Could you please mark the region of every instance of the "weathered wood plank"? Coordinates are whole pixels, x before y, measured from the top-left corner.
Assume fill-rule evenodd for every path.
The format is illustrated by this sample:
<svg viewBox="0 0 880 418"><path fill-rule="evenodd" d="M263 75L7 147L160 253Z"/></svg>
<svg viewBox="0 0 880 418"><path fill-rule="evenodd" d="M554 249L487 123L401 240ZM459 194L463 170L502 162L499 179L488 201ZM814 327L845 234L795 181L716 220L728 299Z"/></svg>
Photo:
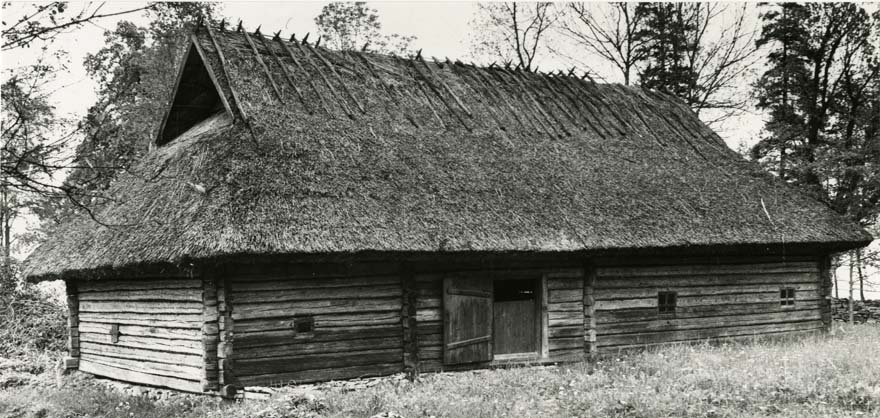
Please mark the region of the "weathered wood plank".
<svg viewBox="0 0 880 418"><path fill-rule="evenodd" d="M291 315L309 315L333 313L346 313L376 311L399 311L401 304L400 298L375 298L377 299L349 300L326 300L295 302L286 302L259 304L252 304L241 306L236 305L232 316L234 320L246 319L280 317L287 317Z"/></svg>
<svg viewBox="0 0 880 418"><path fill-rule="evenodd" d="M150 289L148 290L123 290L92 292L85 292L81 293L79 299L82 301L185 301L200 302L202 297L198 289Z"/></svg>
<svg viewBox="0 0 880 418"><path fill-rule="evenodd" d="M118 331L120 335L126 335L172 339L196 341L201 341L201 334L195 330L175 328L153 327L138 326L132 325L123 325L119 324ZM83 322L78 329L82 332L86 332L100 334L109 334L113 324L103 323L99 323Z"/></svg>
<svg viewBox="0 0 880 418"><path fill-rule="evenodd" d="M402 328L398 325L392 326L360 327L353 327L348 329L340 328L329 330L318 330L312 335L304 337L298 336L294 330L275 331L252 333L236 333L234 342L236 351L252 348L257 349L262 346L289 344L298 338L305 341L313 342L332 341L351 340L364 338L393 337L402 338Z"/></svg>
<svg viewBox="0 0 880 418"><path fill-rule="evenodd" d="M432 308L430 309L417 309L416 319L421 323L424 322L433 322L442 320L442 310L438 308Z"/></svg>
<svg viewBox="0 0 880 418"><path fill-rule="evenodd" d="M196 380L201 379L202 371L201 367L188 366L179 364L171 364L149 361L142 359L135 360L94 354L83 352L80 357L81 361L85 361L139 372L190 380L191 379Z"/></svg>
<svg viewBox="0 0 880 418"><path fill-rule="evenodd" d="M250 292L294 290L347 288L353 286L387 286L399 284L399 276L376 276L374 277L326 278L317 279L290 277L266 278L237 278L230 280L230 285L234 287L236 293L244 295Z"/></svg>
<svg viewBox="0 0 880 418"><path fill-rule="evenodd" d="M779 292L777 288L775 292L743 294L732 294L697 296L679 296L677 302L677 306L684 307L712 305L756 303L764 303L779 302ZM602 311L624 309L657 307L657 297L650 298L633 299L596 300L595 310ZM797 292L795 302L804 301L815 300L819 298L819 289Z"/></svg>
<svg viewBox="0 0 880 418"><path fill-rule="evenodd" d="M571 289L549 289L548 295L550 303L577 302L582 303L583 297L583 291L582 287L575 288Z"/></svg>
<svg viewBox="0 0 880 418"><path fill-rule="evenodd" d="M80 303L80 312L87 312L143 313L150 314L161 313L202 314L202 303L198 302L170 302L148 301L130 301L126 302L106 301L84 301Z"/></svg>
<svg viewBox="0 0 880 418"><path fill-rule="evenodd" d="M81 352L98 356L117 357L134 360L145 360L162 363L177 364L195 367L201 367L203 360L201 356L190 354L173 353L165 351L158 351L107 344L103 344L84 341L81 344Z"/></svg>
<svg viewBox="0 0 880 418"><path fill-rule="evenodd" d="M130 325L153 326L174 329L197 329L201 328L202 322L202 315L177 315L159 314L155 315L132 313L82 313L80 316L82 322L110 324L114 323Z"/></svg>
<svg viewBox="0 0 880 418"><path fill-rule="evenodd" d="M140 384L145 384L163 387L189 392L202 393L202 388L200 382L150 374L102 364L81 360L79 366L79 370L84 372L115 379Z"/></svg>
<svg viewBox="0 0 880 418"><path fill-rule="evenodd" d="M822 331L822 328L807 328L803 329L787 331L766 332L758 334L748 334L720 337L716 339L726 341L748 341L755 338L780 338L797 337L811 335ZM603 347L601 351L607 353L631 349L637 349L641 350L647 347L660 346L659 345L696 343L706 341L705 337L700 339L672 341L647 344L622 345Z"/></svg>
<svg viewBox="0 0 880 418"><path fill-rule="evenodd" d="M583 349L584 345L584 340L581 335L576 337L562 338L553 338L549 340L549 348L551 352L555 350L574 349Z"/></svg>
<svg viewBox="0 0 880 418"><path fill-rule="evenodd" d="M548 312L548 319L551 321L567 320L578 321L583 321L584 314L582 310L576 311L552 311Z"/></svg>
<svg viewBox="0 0 880 418"><path fill-rule="evenodd" d="M549 312L553 312L574 311L582 312L583 308L583 303L579 300L576 302L569 302L557 303L553 302L549 303L547 307Z"/></svg>
<svg viewBox="0 0 880 418"><path fill-rule="evenodd" d="M402 293L401 287L399 283L395 285L377 286L355 286L334 288L300 289L293 291L283 291L279 290L263 291L236 292L235 299L237 305L243 307L248 304L321 300L351 299L384 298L400 297Z"/></svg>
<svg viewBox="0 0 880 418"><path fill-rule="evenodd" d="M701 276L690 276L686 275L672 276L617 278L607 278L597 279L595 286L597 290L610 288L625 289L664 286L686 287L697 286L727 286L732 285L736 286L769 284L770 285L780 285L790 283L810 283L818 280L818 275L813 273L801 273L781 274L767 274L763 275L757 274L748 275L730 274L721 274Z"/></svg>
<svg viewBox="0 0 880 418"><path fill-rule="evenodd" d="M99 334L80 332L79 338L81 342L91 342L105 344L110 344L118 346L148 349L160 351L194 354L202 355L203 349L201 341L194 341L174 340L158 338L138 337L126 335L120 335L117 342L113 343L110 334Z"/></svg>
<svg viewBox="0 0 880 418"><path fill-rule="evenodd" d="M232 287L239 290L239 285L248 279L255 279L261 281L286 281L290 279L327 278L350 278L380 276L393 276L399 281L398 273L400 268L397 262L378 261L374 262L342 263L297 263L261 264L257 265L245 264L231 265L224 269L224 275L230 278Z"/></svg>
<svg viewBox="0 0 880 418"><path fill-rule="evenodd" d="M628 278L637 277L682 276L733 274L739 275L758 274L768 274L781 273L785 274L798 273L819 273L818 262L791 262L789 263L769 263L736 265L732 264L715 265L711 264L694 264L688 265L628 267L601 267L597 269L597 276L600 282L603 278L617 277Z"/></svg>
<svg viewBox="0 0 880 418"><path fill-rule="evenodd" d="M753 285L732 283L724 286L710 286L688 287L661 285L653 287L633 288L596 288L595 293L595 299L600 300L645 298L656 297L659 291L675 291L680 297L687 296L719 295L728 294L738 294L778 292L781 287L790 287L799 292L804 291L814 292L820 289L817 281L801 283L771 284Z"/></svg>
<svg viewBox="0 0 880 418"><path fill-rule="evenodd" d="M108 280L78 281L78 287L79 291L85 293L92 292L115 291L133 291L163 289L199 289L201 286L201 281L197 279L139 279L135 280Z"/></svg>
<svg viewBox="0 0 880 418"><path fill-rule="evenodd" d="M337 327L341 327L391 325L399 324L401 319L399 312L387 311L381 312L369 312L348 314L313 315L315 329L325 329ZM240 320L236 321L236 332L241 333L291 329L293 326L294 316L280 318L267 318Z"/></svg>
<svg viewBox="0 0 880 418"><path fill-rule="evenodd" d="M240 378L251 375L280 374L308 370L333 368L337 367L366 366L378 364L399 363L402 368L403 352L402 347L392 350L376 350L356 352L294 356L263 359L236 359L236 372Z"/></svg>
<svg viewBox="0 0 880 418"><path fill-rule="evenodd" d="M308 370L286 373L276 373L261 375L241 376L239 379L242 385L251 386L262 386L284 384L296 384L330 380L358 378L387 375L399 372L403 370L403 366L402 362L391 362L393 363L354 366L348 367L336 367L324 369Z"/></svg>
<svg viewBox="0 0 880 418"><path fill-rule="evenodd" d="M549 328L549 337L551 340L555 338L580 337L583 337L585 333L584 327L580 326L570 326L568 327L553 327Z"/></svg>
<svg viewBox="0 0 880 418"><path fill-rule="evenodd" d="M286 357L315 354L325 354L342 353L372 350L391 350L400 348L402 339L397 337L386 337L382 338L367 338L351 340L319 341L304 340L297 342L291 342L287 344L274 345L255 347L251 349L243 349L239 347L232 355L236 360L253 359L263 359L276 357Z"/></svg>

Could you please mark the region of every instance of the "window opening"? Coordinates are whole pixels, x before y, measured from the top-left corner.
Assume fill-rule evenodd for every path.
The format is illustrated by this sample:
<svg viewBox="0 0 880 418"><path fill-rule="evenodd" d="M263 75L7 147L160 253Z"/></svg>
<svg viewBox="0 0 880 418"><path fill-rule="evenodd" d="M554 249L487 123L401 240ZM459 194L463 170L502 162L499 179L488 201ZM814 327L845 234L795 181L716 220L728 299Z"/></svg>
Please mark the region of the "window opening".
<svg viewBox="0 0 880 418"><path fill-rule="evenodd" d="M677 296L675 292L658 292L658 312L661 314L674 314L676 310L677 300Z"/></svg>

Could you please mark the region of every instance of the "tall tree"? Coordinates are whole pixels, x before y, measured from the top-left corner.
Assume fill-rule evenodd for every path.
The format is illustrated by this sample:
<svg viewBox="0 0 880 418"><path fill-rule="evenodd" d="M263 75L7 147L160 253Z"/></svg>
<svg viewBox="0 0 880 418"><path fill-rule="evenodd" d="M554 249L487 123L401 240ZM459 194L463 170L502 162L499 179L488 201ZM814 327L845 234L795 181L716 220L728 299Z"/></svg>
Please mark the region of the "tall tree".
<svg viewBox="0 0 880 418"><path fill-rule="evenodd" d="M329 47L338 50L357 50L367 47L386 53L405 55L411 52L411 45L415 40L416 36L404 36L397 34L383 34L378 11L367 6L366 2L333 2L325 5L315 20L319 30L319 34Z"/></svg>
<svg viewBox="0 0 880 418"><path fill-rule="evenodd" d="M746 25L746 18L750 6L746 5L736 8L722 3L639 3L635 11L642 16L642 24L635 38L640 44L645 63L639 74L640 83L645 87L665 92L678 97L686 103L706 122L711 125L741 113L747 108L747 97L739 93L738 85L757 59L753 30Z"/></svg>
<svg viewBox="0 0 880 418"><path fill-rule="evenodd" d="M561 21L560 30L563 35L571 40L579 47L610 62L620 73L625 85L630 85L634 78L637 67L647 56L646 37L638 35L644 16L643 10L635 3L618 2L614 3L578 3L568 3L565 8L565 18Z"/></svg>
<svg viewBox="0 0 880 418"><path fill-rule="evenodd" d="M511 62L516 66L528 71L535 69L537 57L546 50L547 37L559 18L559 14L552 3L545 2L529 3L506 2L504 3L478 3L479 11L473 23L480 29L479 34L473 41L473 52L480 55L491 56L506 62Z"/></svg>

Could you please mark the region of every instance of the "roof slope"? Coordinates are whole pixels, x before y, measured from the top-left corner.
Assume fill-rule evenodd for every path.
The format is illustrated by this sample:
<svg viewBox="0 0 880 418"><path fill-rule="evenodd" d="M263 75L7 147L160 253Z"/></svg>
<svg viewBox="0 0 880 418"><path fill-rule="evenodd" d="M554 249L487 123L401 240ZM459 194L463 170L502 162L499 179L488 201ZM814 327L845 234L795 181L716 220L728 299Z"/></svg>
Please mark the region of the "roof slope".
<svg viewBox="0 0 880 418"><path fill-rule="evenodd" d="M449 63L424 62L361 52L342 52L240 32L200 29L193 38L236 121L230 125L224 112L155 150L111 187L116 200L96 212L104 227L84 217L68 224L29 257L30 277L58 277L75 271L246 254L322 253L368 251L552 251L794 243L860 246L872 239L865 231L834 213L825 205L795 191L733 152L683 104L665 95L632 87L596 84L576 78Z"/></svg>

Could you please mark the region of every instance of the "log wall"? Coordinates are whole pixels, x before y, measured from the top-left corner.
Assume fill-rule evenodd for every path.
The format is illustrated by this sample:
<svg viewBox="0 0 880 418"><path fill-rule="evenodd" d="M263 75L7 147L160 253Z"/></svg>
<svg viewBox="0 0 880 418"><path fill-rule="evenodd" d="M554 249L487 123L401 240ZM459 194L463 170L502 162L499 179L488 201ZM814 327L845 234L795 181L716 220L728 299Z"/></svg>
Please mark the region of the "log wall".
<svg viewBox="0 0 880 418"><path fill-rule="evenodd" d="M224 270L226 285L224 292L232 301L231 318L234 323L234 347L231 352L235 381L238 386L266 386L389 374L402 371L404 367L402 314L403 308L400 266L395 264L362 264L354 265L332 264L279 264L258 266L240 266ZM313 322L313 332L297 331L297 321Z"/></svg>
<svg viewBox="0 0 880 418"><path fill-rule="evenodd" d="M76 285L78 304L79 370L93 374L136 383L167 387L192 392L203 392L206 362L202 339L204 323L203 316L203 284L201 279L149 279L139 278L130 280L79 281Z"/></svg>
<svg viewBox="0 0 880 418"><path fill-rule="evenodd" d="M695 341L709 338L738 337L760 334L787 334L813 332L824 328L823 311L827 304L819 261L790 261L747 264L738 263L636 266L605 266L597 268L594 288L597 348L601 351L660 343L683 341ZM660 291L677 292L677 308L674 314L658 314L658 295ZM780 290L783 286L796 289L796 300L794 306L783 306L780 302Z"/></svg>

